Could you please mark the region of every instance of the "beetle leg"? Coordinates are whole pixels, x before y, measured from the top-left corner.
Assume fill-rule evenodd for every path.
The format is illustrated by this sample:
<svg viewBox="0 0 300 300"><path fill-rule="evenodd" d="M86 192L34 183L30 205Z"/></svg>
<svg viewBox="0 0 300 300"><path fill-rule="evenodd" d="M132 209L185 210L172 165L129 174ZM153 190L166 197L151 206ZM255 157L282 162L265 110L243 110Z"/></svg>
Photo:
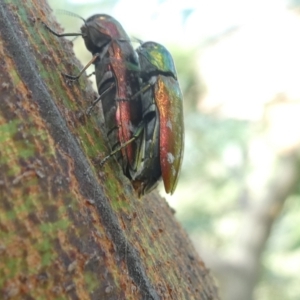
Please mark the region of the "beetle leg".
<svg viewBox="0 0 300 300"><path fill-rule="evenodd" d="M144 124L143 120L139 125L132 138L127 141L118 147L118 148L113 151L100 162L100 166L103 166L109 158L116 154L116 153L120 151L125 147L137 139L144 129Z"/></svg>
<svg viewBox="0 0 300 300"><path fill-rule="evenodd" d="M87 75L87 77L90 77L96 74L95 71L93 72L92 73Z"/></svg>
<svg viewBox="0 0 300 300"><path fill-rule="evenodd" d="M77 76L67 75L69 74L62 73L64 77L68 78L69 79L74 81L78 80L81 75L86 71L86 69L98 59L100 55L99 53L96 53L83 69L81 70Z"/></svg>
<svg viewBox="0 0 300 300"><path fill-rule="evenodd" d="M141 87L141 90L134 95L132 96L130 100L133 100L139 96L139 95L144 93L153 86L154 86L156 82L156 78L154 77L152 77L149 81L148 85L147 83L142 89Z"/></svg>
<svg viewBox="0 0 300 300"><path fill-rule="evenodd" d="M99 95L96 100L93 101L93 102L88 108L86 112L87 115L91 115L90 114L92 110L99 101L101 101L101 97L102 97L112 89L115 85L115 83L113 83L105 90L104 91L104 92Z"/></svg>

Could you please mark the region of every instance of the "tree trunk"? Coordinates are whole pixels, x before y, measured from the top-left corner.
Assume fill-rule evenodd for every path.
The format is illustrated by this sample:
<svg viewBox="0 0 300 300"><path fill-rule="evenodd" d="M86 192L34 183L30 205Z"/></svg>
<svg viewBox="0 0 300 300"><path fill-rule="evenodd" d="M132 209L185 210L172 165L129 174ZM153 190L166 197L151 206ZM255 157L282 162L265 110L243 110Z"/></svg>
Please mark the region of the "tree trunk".
<svg viewBox="0 0 300 300"><path fill-rule="evenodd" d="M94 111L90 118L84 113L96 96L87 80L81 77L79 83L69 84L60 73L77 74L81 67L73 54L71 42L51 35L39 20L43 21L53 28L58 28L50 14L50 8L43 0L9 1L0 0L0 88L1 92L0 111L0 290L3 299L199 299L219 299L212 277L196 253L187 236L175 219L172 210L156 191L138 200L129 180L122 173L120 167L113 158L101 169L98 162L110 151L105 138L101 111Z"/></svg>

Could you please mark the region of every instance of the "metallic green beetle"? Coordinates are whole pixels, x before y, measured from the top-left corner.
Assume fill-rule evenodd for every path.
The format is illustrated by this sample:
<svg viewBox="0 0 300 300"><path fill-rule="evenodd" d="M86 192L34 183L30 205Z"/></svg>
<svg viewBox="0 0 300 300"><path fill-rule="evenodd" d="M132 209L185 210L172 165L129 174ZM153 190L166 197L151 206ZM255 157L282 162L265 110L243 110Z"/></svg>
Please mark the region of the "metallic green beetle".
<svg viewBox="0 0 300 300"><path fill-rule="evenodd" d="M140 151L145 151L139 154L141 168L139 173L135 178L136 180L140 179L146 181L147 187L147 179L155 188L155 184L150 176L156 171L155 176L157 176L156 156L159 156L160 169L166 192L172 194L175 190L177 184L182 162L184 149L184 134L183 111L183 97L177 79L177 75L173 59L168 50L163 46L154 42L145 42L136 50L139 56L139 60L141 68L140 76L143 82L142 89L142 99L144 127L148 130L148 139L145 133L143 140L144 146L140 146ZM150 126L148 122L154 119L155 123ZM151 139L149 142L149 132L152 133ZM149 97L153 99L154 109ZM147 116L147 110L152 117ZM151 91L150 96L145 93ZM145 167L145 160L149 163Z"/></svg>

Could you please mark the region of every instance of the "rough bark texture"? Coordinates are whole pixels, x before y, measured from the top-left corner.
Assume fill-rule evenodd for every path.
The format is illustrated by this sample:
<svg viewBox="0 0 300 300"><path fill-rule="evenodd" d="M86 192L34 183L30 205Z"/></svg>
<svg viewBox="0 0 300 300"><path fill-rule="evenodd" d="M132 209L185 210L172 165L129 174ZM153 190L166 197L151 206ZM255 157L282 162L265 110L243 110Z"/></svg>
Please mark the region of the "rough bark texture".
<svg viewBox="0 0 300 300"><path fill-rule="evenodd" d="M0 88L1 94L0 111L0 292L3 299L180 299L219 299L212 277L196 253L187 236L175 219L165 200L155 192L138 200L129 180L124 177L118 164L112 159L101 170L98 163L109 151L104 135L101 113L95 110L90 118L86 118L85 111L95 96L90 84L83 78L76 84L69 84L59 73L76 74L81 67L73 55L72 44L64 39L58 39L46 30L38 18L60 31L53 22L48 5L41 0L31 1L0 1Z"/></svg>

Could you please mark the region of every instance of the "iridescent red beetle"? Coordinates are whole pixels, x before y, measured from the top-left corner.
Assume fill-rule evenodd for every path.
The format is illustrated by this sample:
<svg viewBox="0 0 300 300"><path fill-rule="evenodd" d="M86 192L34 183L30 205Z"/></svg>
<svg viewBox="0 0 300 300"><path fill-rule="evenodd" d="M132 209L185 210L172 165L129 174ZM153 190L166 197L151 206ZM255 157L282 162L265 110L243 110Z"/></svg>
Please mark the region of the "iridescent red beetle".
<svg viewBox="0 0 300 300"><path fill-rule="evenodd" d="M110 16L103 14L96 14L85 20L80 17L75 15L83 20L84 24L81 28L81 33L69 33L59 34L54 31L45 24L47 29L55 35L59 37L70 36L82 36L85 42L87 49L94 55L90 61L77 76L64 75L68 78L76 81L91 64L95 64L95 72L97 85L99 96L88 110L89 113L92 107L100 100L101 100L107 131L108 139L113 150L118 149L115 153L119 162L122 166L124 174L130 177L129 170L134 171L135 167L134 162L137 143L127 143L125 147L119 147L130 140L137 125L141 123L142 113L139 98L132 102L130 100L134 94L138 93L139 89L139 79L136 75L140 69L137 55L132 46L129 38L119 22Z"/></svg>

